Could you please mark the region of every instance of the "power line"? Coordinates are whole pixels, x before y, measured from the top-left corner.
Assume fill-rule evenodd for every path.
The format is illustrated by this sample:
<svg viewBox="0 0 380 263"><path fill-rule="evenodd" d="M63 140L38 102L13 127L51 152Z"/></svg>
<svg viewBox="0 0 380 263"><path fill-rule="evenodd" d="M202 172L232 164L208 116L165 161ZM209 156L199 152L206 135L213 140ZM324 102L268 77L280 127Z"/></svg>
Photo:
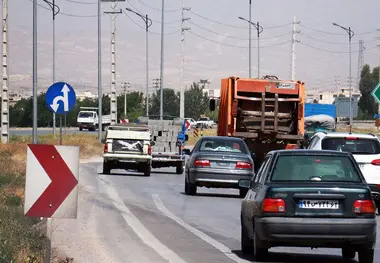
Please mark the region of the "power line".
<svg viewBox="0 0 380 263"><path fill-rule="evenodd" d="M97 17L97 15L80 15L72 14L61 12L57 15L60 15L72 17L84 18ZM52 10L42 5L37 3L38 6L46 10L47 10L51 11ZM32 3L33 3L33 0L27 0Z"/></svg>
<svg viewBox="0 0 380 263"><path fill-rule="evenodd" d="M189 31L189 33L194 35L198 37L199 38L212 42L222 45L237 48L243 48L245 49L249 47L245 46L238 46L230 44L224 43L201 36L191 31ZM264 48L280 46L284 44L289 43L292 41L290 40L277 44L264 46L260 46L260 48ZM258 47L254 47L252 48L256 48Z"/></svg>
<svg viewBox="0 0 380 263"><path fill-rule="evenodd" d="M227 36L222 34L209 29L199 25L193 22L189 22L191 21L187 22L195 26L212 33L222 36L226 38L229 38L243 40L250 40L247 38L238 37L232 36ZM290 35L292 33L288 32L277 36L264 38L261 37L260 40L271 39L273 39L281 37L286 35ZM257 38L252 38L252 40L257 40Z"/></svg>
<svg viewBox="0 0 380 263"><path fill-rule="evenodd" d="M130 5L133 9L134 9L139 13L144 13L140 11L128 0L126 0ZM173 24L178 23L182 21L180 18L179 20L168 22L164 22L164 24ZM161 24L162 22L160 21L151 19L153 22Z"/></svg>
<svg viewBox="0 0 380 263"><path fill-rule="evenodd" d="M130 17L125 11L124 9L123 12L128 18L130 20L137 26L144 30L146 30L146 28L142 26ZM178 29L180 30L178 30L172 32L166 33L163 35L171 35L179 32L182 30ZM157 35L161 35L161 34L156 32L150 31L149 32L149 33Z"/></svg>
<svg viewBox="0 0 380 263"><path fill-rule="evenodd" d="M318 29L303 25L304 24L300 24L300 26L314 31L326 34L333 35L347 35L343 33L338 33L326 31ZM356 35L362 35L371 34L377 32L377 30L373 30L371 31L360 33L356 33Z"/></svg>
<svg viewBox="0 0 380 263"><path fill-rule="evenodd" d="M71 3L79 4L90 5L95 5L98 3L96 2L86 2L71 0L63 0Z"/></svg>
<svg viewBox="0 0 380 263"><path fill-rule="evenodd" d="M345 45L350 45L346 42L335 42L327 41L320 39L312 37L303 33L298 33L301 35L307 38L312 39L316 41L317 41L330 44ZM364 41L367 43L369 43L377 41L376 39L374 40ZM358 42L357 44L359 44Z"/></svg>
<svg viewBox="0 0 380 263"><path fill-rule="evenodd" d="M190 13L206 20L222 25L234 28L247 29L248 31L249 27L238 26L224 23L219 21L214 20L189 10ZM265 29L271 29L283 27L288 26L293 24L291 23L286 23L286 24L271 26L266 26Z"/></svg>
<svg viewBox="0 0 380 263"><path fill-rule="evenodd" d="M324 49L313 46L309 44L303 43L301 40L300 44L314 49L326 52L333 53L350 53L347 51L336 51ZM377 47L370 47L372 48L368 48L365 50L370 50L375 48ZM359 51L352 51L352 53L359 53Z"/></svg>
<svg viewBox="0 0 380 263"><path fill-rule="evenodd" d="M160 11L162 11L161 8L156 8L149 5L140 0L136 0L147 7L152 9L153 10L162 12ZM176 9L166 10L165 8L164 12L177 12L182 10L182 8L178 8L180 9Z"/></svg>

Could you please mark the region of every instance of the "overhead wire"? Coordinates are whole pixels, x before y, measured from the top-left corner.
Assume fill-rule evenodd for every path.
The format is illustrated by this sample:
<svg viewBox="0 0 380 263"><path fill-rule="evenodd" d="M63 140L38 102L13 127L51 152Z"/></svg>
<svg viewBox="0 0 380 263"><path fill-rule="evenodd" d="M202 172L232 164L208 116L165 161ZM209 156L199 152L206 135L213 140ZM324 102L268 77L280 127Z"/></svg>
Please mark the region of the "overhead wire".
<svg viewBox="0 0 380 263"><path fill-rule="evenodd" d="M335 42L327 41L320 39L312 37L301 32L302 33L298 33L301 35L307 38L312 39L316 41L317 41L330 44L344 45L348 45L350 44L346 41L347 42ZM378 41L377 39L375 39L371 40L365 41L365 43L370 43ZM352 44L359 44L359 42L355 42Z"/></svg>
<svg viewBox="0 0 380 263"><path fill-rule="evenodd" d="M127 12L124 9L122 10L123 12L128 18L130 20L137 26L144 30L146 30L146 28L142 26L130 17ZM181 29L171 32L163 34L165 35L171 35L177 33L181 31ZM152 34L159 35L161 35L161 33L154 32L149 30L148 32Z"/></svg>
<svg viewBox="0 0 380 263"><path fill-rule="evenodd" d="M156 8L149 5L140 0L136 0L139 2L149 8L156 11L162 11L162 9L160 8ZM165 8L164 12L177 12L182 10L182 8L177 8L179 9L172 9L166 10Z"/></svg>
<svg viewBox="0 0 380 263"><path fill-rule="evenodd" d="M299 44L315 49L321 51L332 53L349 53L349 51L336 51L320 48L313 46L309 44L305 43L301 41L300 40ZM373 47L369 48L366 48L366 50L370 50L375 48L377 47ZM359 51L351 51L351 53L359 53Z"/></svg>
<svg viewBox="0 0 380 263"><path fill-rule="evenodd" d="M239 26L228 24L215 20L209 18L194 12L190 10L186 10L190 13L204 19L209 21L215 23L226 26L234 28L247 29L248 31L249 27ZM266 26L263 28L267 29L278 28L288 26L294 24L292 23L286 23L286 24L271 26Z"/></svg>
<svg viewBox="0 0 380 263"><path fill-rule="evenodd" d="M195 23L191 21L188 21L186 22L200 28L209 32L212 33L229 38L243 40L249 40L249 38L245 38L232 36L227 36L209 29ZM260 40L271 39L273 39L281 37L287 35L291 35L291 32L288 32L277 36L271 37L265 37L267 38L260 37ZM251 40L257 40L257 38L251 38Z"/></svg>
<svg viewBox="0 0 380 263"><path fill-rule="evenodd" d="M60 15L72 17L84 18L97 17L97 15L80 15L72 14L61 12L60 11L58 15ZM42 5L38 3L37 4L38 6L46 10L52 11L51 10L51 9ZM33 0L28 0L28 1L33 3Z"/></svg>
<svg viewBox="0 0 380 263"><path fill-rule="evenodd" d="M331 35L347 35L347 33L338 33L326 31L314 28L307 26L303 25L305 24L299 23L299 26L318 32ZM377 30L373 30L371 31L360 33L355 33L355 35L361 35L372 34L376 32L377 32Z"/></svg>
<svg viewBox="0 0 380 263"><path fill-rule="evenodd" d="M247 46L238 46L226 43L225 43L211 39L204 37L195 33L191 31L188 31L188 33L192 34L198 37L199 38L212 42L222 45L237 48L245 48L243 49L250 48ZM290 40L284 42L276 44L263 46L260 45L260 48L266 48L271 47L280 46L284 44L289 43L292 41ZM258 48L253 46L252 48Z"/></svg>
<svg viewBox="0 0 380 263"><path fill-rule="evenodd" d="M142 14L144 13L140 11L129 1L131 0L126 0L130 5L132 8L136 10L136 12L137 12L141 14ZM179 20L167 22L164 22L164 24L174 24L178 23L182 21L182 19L179 19ZM161 23L163 22L156 20L155 20L151 18L150 18L153 22L158 23L162 24Z"/></svg>

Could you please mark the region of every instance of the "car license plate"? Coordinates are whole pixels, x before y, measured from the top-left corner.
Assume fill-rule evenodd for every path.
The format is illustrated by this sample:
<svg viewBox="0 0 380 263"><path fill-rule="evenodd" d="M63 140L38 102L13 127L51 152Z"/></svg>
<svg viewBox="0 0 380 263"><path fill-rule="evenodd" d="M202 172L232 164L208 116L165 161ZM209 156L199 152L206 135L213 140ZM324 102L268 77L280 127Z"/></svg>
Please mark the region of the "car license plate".
<svg viewBox="0 0 380 263"><path fill-rule="evenodd" d="M304 209L339 209L339 202L335 200L302 200L300 201L299 202L299 208Z"/></svg>

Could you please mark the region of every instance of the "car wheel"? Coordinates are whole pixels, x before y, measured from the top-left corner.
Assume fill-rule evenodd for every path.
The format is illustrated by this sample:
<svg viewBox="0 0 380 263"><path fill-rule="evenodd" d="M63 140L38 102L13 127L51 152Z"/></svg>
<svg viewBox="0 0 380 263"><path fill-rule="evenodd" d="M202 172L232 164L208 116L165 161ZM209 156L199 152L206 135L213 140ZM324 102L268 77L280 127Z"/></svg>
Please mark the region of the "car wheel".
<svg viewBox="0 0 380 263"><path fill-rule="evenodd" d="M359 263L373 263L374 257L374 249L362 249L361 251L360 249L358 253Z"/></svg>
<svg viewBox="0 0 380 263"><path fill-rule="evenodd" d="M249 239L246 228L244 226L243 221L241 221L241 249L243 254L249 254L253 253L253 241L250 237Z"/></svg>
<svg viewBox="0 0 380 263"><path fill-rule="evenodd" d="M264 261L268 254L268 248L266 248L262 246L262 242L255 231L254 233L253 248L255 260L260 261Z"/></svg>
<svg viewBox="0 0 380 263"><path fill-rule="evenodd" d="M196 185L192 184L185 179L185 194L190 195L196 195L197 187Z"/></svg>
<svg viewBox="0 0 380 263"><path fill-rule="evenodd" d="M109 163L105 162L103 162L103 174L110 174L111 172L111 168Z"/></svg>
<svg viewBox="0 0 380 263"><path fill-rule="evenodd" d="M242 188L239 189L239 194L240 198L244 198L246 195L248 191L248 189Z"/></svg>
<svg viewBox="0 0 380 263"><path fill-rule="evenodd" d="M342 255L344 259L351 259L355 258L356 252L354 249L348 248L343 248L342 251Z"/></svg>
<svg viewBox="0 0 380 263"><path fill-rule="evenodd" d="M183 174L184 170L182 161L181 164L176 166L176 174Z"/></svg>

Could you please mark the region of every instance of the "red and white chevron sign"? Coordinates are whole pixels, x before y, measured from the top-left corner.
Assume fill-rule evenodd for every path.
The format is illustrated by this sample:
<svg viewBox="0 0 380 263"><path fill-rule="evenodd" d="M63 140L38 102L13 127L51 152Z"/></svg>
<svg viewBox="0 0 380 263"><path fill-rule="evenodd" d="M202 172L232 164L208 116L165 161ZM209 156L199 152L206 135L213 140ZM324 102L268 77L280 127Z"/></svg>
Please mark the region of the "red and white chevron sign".
<svg viewBox="0 0 380 263"><path fill-rule="evenodd" d="M73 146L59 146L39 144L30 144L27 148L26 187L25 185L25 203L24 210L26 216L34 217L57 218L77 218L78 185L79 171L79 147Z"/></svg>

